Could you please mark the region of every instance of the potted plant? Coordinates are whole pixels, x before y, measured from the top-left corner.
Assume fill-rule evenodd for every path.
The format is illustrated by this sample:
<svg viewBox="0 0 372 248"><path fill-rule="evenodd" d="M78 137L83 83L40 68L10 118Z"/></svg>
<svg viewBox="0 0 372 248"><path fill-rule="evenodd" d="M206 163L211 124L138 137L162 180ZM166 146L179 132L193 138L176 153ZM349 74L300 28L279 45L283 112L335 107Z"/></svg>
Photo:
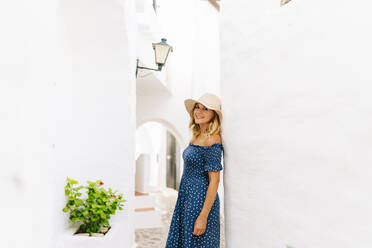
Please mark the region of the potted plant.
<svg viewBox="0 0 372 248"><path fill-rule="evenodd" d="M88 185L86 186L78 186L78 181L71 179L67 176L67 183L65 187L65 194L68 198L66 205L62 210L64 212L69 213L69 219L73 222L81 223L78 229L73 235L102 236L108 232L111 227L109 223L110 216L115 213L117 209L122 210L124 200L122 194L117 195L117 191L113 192L111 188L107 190L101 185L105 184L100 180L94 181L96 182L87 181ZM86 197L84 198L80 197L83 195L79 190L86 189Z"/></svg>

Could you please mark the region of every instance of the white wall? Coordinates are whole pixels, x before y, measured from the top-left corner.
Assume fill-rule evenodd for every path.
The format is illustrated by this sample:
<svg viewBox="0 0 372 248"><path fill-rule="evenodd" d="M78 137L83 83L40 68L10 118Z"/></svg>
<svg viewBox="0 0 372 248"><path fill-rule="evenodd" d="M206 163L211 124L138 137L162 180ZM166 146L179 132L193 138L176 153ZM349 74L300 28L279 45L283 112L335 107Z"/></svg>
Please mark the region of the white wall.
<svg viewBox="0 0 372 248"><path fill-rule="evenodd" d="M219 24L220 12L215 9L207 0L196 0L194 9L189 18L193 20L194 31L193 40L193 46L192 50L193 54L193 79L192 77L193 93L198 97L205 92L209 92L220 96L220 34L219 36L220 29Z"/></svg>
<svg viewBox="0 0 372 248"><path fill-rule="evenodd" d="M54 162L55 122L54 103L55 81L54 75L59 65L54 59L58 54L56 48L56 18L55 13L56 1L37 0L32 2L24 1L1 2L0 7L0 138L0 174L2 178L0 185L2 193L0 200L1 236L0 247L52 247L51 221L52 217L52 188L53 180L52 176ZM50 61L55 61L54 65Z"/></svg>
<svg viewBox="0 0 372 248"><path fill-rule="evenodd" d="M135 47L134 2L129 0L115 1L75 1L54 1L38 0L36 1L14 1L1 3L0 12L0 104L0 173L3 178L0 185L4 191L1 198L1 247L36 247L40 248L63 247L131 247L134 243L133 218L134 174L135 92ZM119 190L127 201L123 211L119 211L110 221L113 227L110 237L97 240L92 244L87 240L71 238L74 228L69 228L68 217L62 210L65 203L64 189L66 176L76 179L83 184L87 180L102 179L107 187Z"/></svg>
<svg viewBox="0 0 372 248"><path fill-rule="evenodd" d="M152 187L165 187L166 183L165 178L166 170L166 166L164 165L166 157L165 154L166 141L165 128L163 125L157 122L148 122L143 125L137 128L136 133L136 159L138 159L141 154L148 154L150 157L150 165L149 172L150 176L149 181L149 185Z"/></svg>
<svg viewBox="0 0 372 248"><path fill-rule="evenodd" d="M226 231L227 247L271 248L288 246L305 248L319 247L330 248L369 247L372 241L371 186L372 111L371 88L372 75L370 69L372 34L368 31L372 18L369 12L371 5L368 1L293 1L279 9L279 1L262 3L241 0L232 2L222 2L221 23L222 99L224 107L225 124L224 128L226 149L225 192Z"/></svg>
<svg viewBox="0 0 372 248"><path fill-rule="evenodd" d="M133 27L135 23L128 15L134 16L134 4L130 1L71 1L60 1L59 11L62 46L64 53L64 71L57 85L58 92L57 105L58 120L57 125L57 166L55 175L56 185L56 196L62 196L66 176L76 179L83 184L88 180L96 180L101 179L106 187L116 189L124 195L125 202L123 211L119 211L109 220L112 226L118 228L119 239L107 240L99 245L110 246L131 247L134 241L133 222L134 177L135 165L134 149L135 133L135 76L134 57L130 50L135 49L131 37L135 37ZM60 210L65 203L64 197L55 197L55 209L58 217L55 227L57 244L62 247L69 235L58 236L61 232L71 233L71 229L67 229L66 215Z"/></svg>

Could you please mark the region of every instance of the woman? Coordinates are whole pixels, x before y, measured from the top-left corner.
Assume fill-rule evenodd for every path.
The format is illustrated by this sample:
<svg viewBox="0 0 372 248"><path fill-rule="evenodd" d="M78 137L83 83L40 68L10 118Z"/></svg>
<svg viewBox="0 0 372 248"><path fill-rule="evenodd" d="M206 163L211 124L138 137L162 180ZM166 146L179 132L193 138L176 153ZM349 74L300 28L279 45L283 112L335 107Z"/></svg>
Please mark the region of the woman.
<svg viewBox="0 0 372 248"><path fill-rule="evenodd" d="M178 196L170 226L166 244L166 248L220 248L220 200L217 192L220 179L220 172L223 168L221 162L221 157L223 150L223 146L221 142L221 125L222 121L221 104L220 99L215 95L206 93L197 100L189 99L185 99L185 107L191 118L189 126L193 135L191 141L187 147L183 152L184 168L180 184Z"/></svg>

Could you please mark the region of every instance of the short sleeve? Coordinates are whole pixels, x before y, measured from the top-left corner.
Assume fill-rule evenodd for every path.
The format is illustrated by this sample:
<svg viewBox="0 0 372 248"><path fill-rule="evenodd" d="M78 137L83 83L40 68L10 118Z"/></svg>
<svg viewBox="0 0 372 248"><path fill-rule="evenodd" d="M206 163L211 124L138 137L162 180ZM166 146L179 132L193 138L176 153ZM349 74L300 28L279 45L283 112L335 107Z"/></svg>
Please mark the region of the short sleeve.
<svg viewBox="0 0 372 248"><path fill-rule="evenodd" d="M205 162L204 171L219 171L223 169L222 162L221 164L222 159L222 155L223 149L222 145L218 143L215 144L209 147L205 150Z"/></svg>

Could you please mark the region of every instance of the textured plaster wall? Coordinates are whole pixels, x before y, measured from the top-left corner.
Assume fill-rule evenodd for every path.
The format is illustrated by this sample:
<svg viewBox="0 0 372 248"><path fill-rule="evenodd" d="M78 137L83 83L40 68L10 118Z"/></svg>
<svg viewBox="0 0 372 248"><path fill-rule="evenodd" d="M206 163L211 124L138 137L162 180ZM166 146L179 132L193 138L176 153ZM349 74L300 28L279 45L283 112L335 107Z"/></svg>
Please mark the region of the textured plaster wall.
<svg viewBox="0 0 372 248"><path fill-rule="evenodd" d="M0 247L14 248L91 247L131 247L134 243L133 216L134 167L135 100L135 58L134 1L128 0L117 1L51 0L1 2L0 7L0 171L2 178L0 185L2 189L0 217L2 221ZM72 239L72 233L77 229L69 224L67 215L61 211L66 202L64 194L65 180L67 176L76 179L83 184L87 180L102 179L107 187L119 190L127 200L124 209L111 218L112 230L106 238L85 240L81 238Z"/></svg>
<svg viewBox="0 0 372 248"><path fill-rule="evenodd" d="M0 164L1 181L0 216L2 224L0 226L0 247L14 248L29 247L53 247L51 223L53 217L52 204L53 172L55 161L55 146L55 115L54 111L55 75L60 64L54 60L58 55L57 34L56 30L57 22L55 13L56 1L39 0L33 1L3 1L0 5Z"/></svg>
<svg viewBox="0 0 372 248"><path fill-rule="evenodd" d="M367 1L293 1L280 8L279 1L268 1L264 2L239 0L235 1L221 1L221 80L224 121L224 139L226 151L225 189L226 237L228 247L270 248L277 247L314 248L368 248L372 242L371 186L372 138L372 100L370 96L372 77L370 68L372 53L371 45L372 39L369 24L372 20L369 10L372 5Z"/></svg>
<svg viewBox="0 0 372 248"><path fill-rule="evenodd" d="M63 57L64 72L57 86L57 139L55 183L55 207L56 215L55 234L57 247L94 247L98 246L127 247L132 247L134 242L133 221L134 178L135 164L134 152L135 130L135 62L134 54L136 42L131 39L135 36L134 1L70 1L60 1L58 12L60 19L61 46L64 52ZM66 175L84 183L88 180L103 180L105 186L121 192L126 200L123 212L119 211L109 220L113 228L113 236L98 240L94 243L71 241L69 235L73 229L67 223L66 216L60 210L66 202L62 196Z"/></svg>

